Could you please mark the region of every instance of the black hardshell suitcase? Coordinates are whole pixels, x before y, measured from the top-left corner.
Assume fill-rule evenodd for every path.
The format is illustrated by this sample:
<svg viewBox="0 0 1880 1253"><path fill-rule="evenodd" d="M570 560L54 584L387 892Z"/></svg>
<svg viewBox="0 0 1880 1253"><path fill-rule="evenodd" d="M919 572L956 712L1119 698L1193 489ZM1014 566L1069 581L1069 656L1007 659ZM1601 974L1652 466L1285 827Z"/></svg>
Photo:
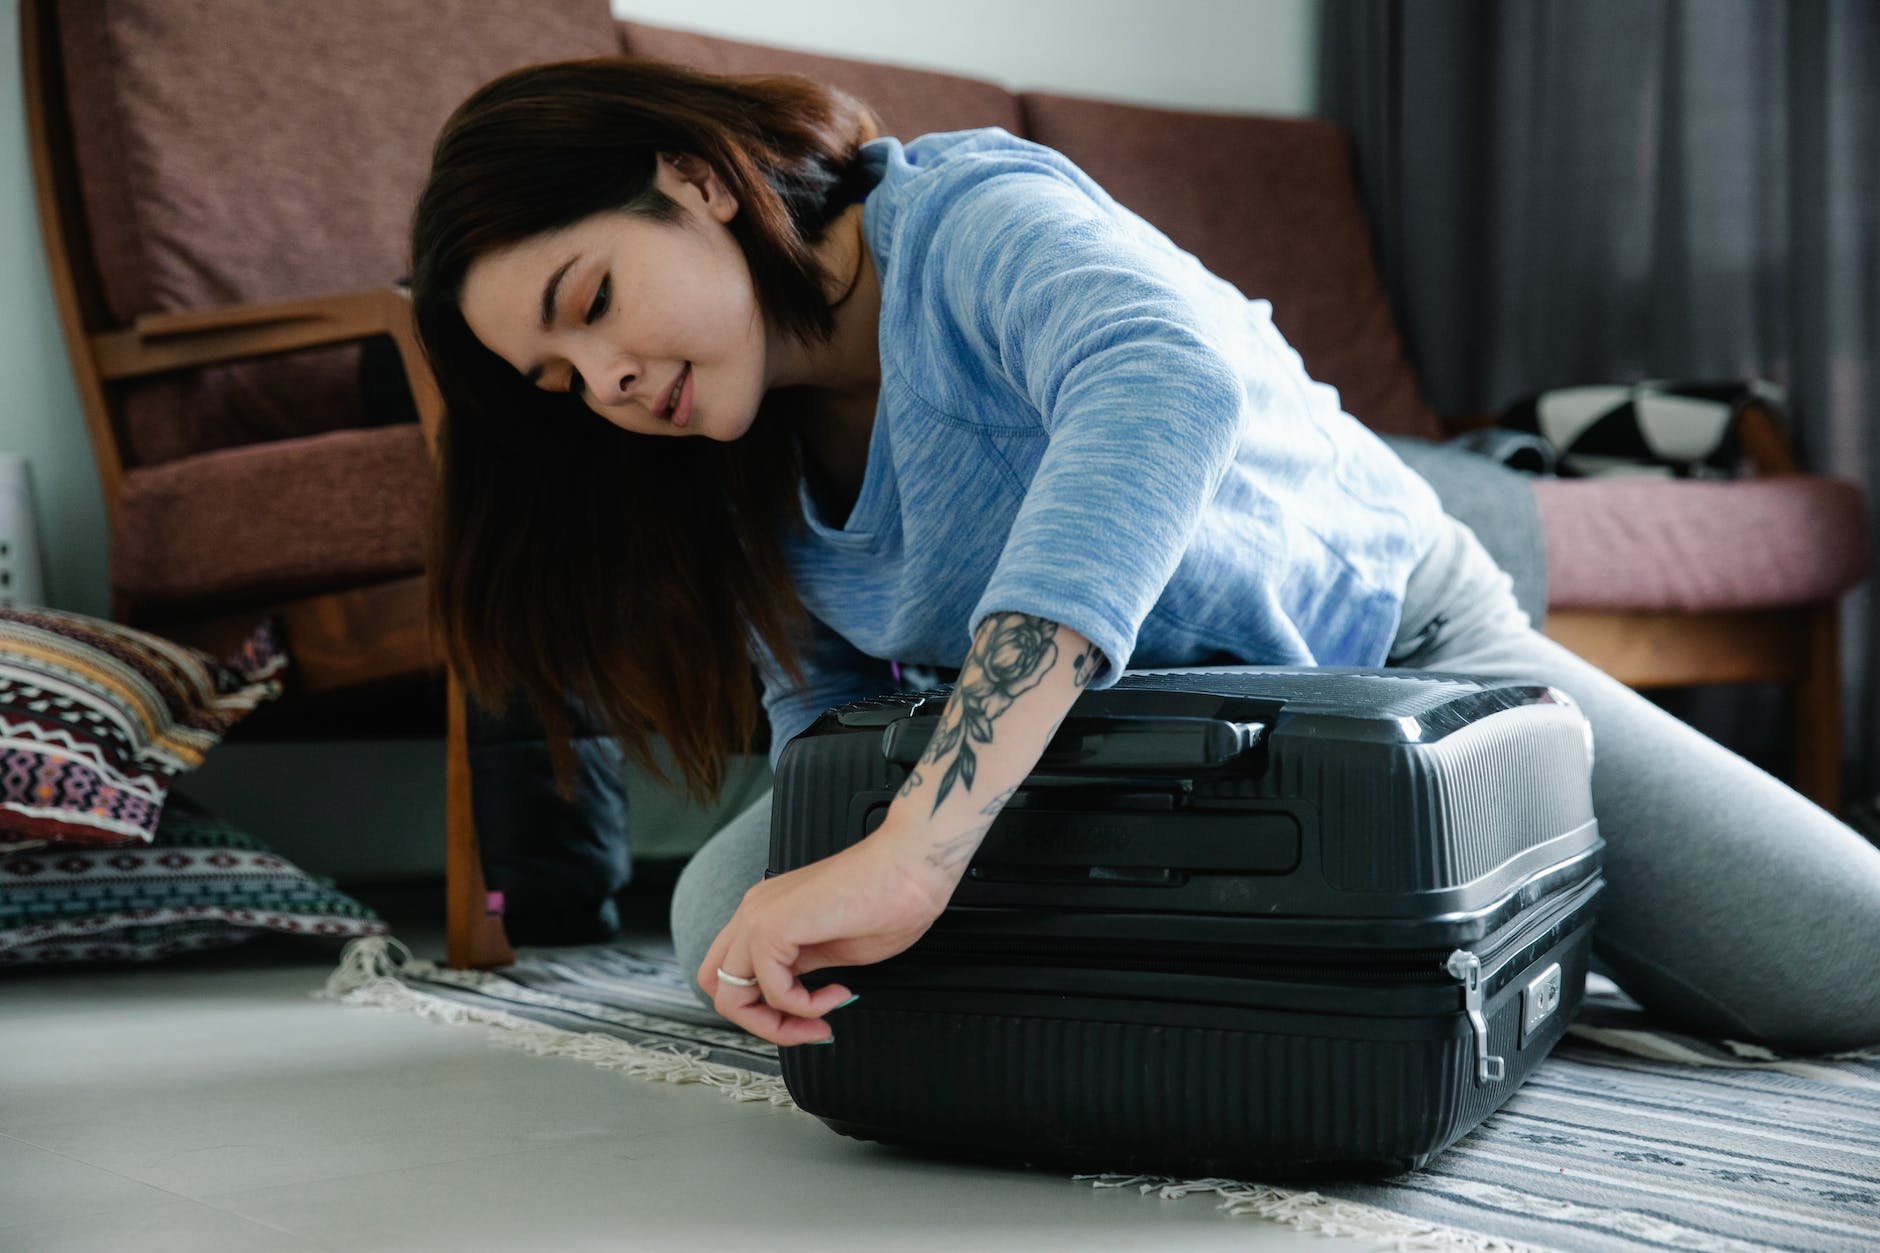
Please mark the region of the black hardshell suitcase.
<svg viewBox="0 0 1880 1253"><path fill-rule="evenodd" d="M1576 706L1558 690L1419 671L1239 668L1217 672L1129 673L1111 689L1083 693L1030 776L995 822L941 919L905 954L871 967L814 972L807 983L845 982L860 999L831 1017L834 1045L782 1049L783 1075L797 1104L846 1135L1071 1168L1246 1176L1393 1173L1421 1166L1500 1107L1559 1038L1580 1005L1602 876L1590 791L1591 733ZM873 831L931 735L948 692L892 695L832 709L781 753L773 803L771 874L817 860Z"/></svg>

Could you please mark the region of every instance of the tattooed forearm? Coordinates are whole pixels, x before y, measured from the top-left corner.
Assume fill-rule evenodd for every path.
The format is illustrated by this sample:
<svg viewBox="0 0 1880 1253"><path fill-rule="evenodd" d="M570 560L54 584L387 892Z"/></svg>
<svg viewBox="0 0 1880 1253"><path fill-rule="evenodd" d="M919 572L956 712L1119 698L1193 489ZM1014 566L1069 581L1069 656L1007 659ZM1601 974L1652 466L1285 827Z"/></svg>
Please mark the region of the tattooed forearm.
<svg viewBox="0 0 1880 1253"><path fill-rule="evenodd" d="M981 811L981 815L989 817L995 817L1018 790L1018 786L1014 785L997 795Z"/></svg>
<svg viewBox="0 0 1880 1253"><path fill-rule="evenodd" d="M910 771L908 776L898 793L896 797L906 797L910 795L924 783L924 776L916 769Z"/></svg>
<svg viewBox="0 0 1880 1253"><path fill-rule="evenodd" d="M997 613L986 620L961 670L960 678L921 764L937 764L954 754L940 778L932 810L936 813L956 782L970 792L977 769L976 749L992 742L994 722L1008 710L1017 698L1037 686L1057 662L1056 624L1034 616L1015 613Z"/></svg>
<svg viewBox="0 0 1880 1253"><path fill-rule="evenodd" d="M1073 684L1080 689L1085 688L1107 665L1106 657L1092 644L1082 653L1076 657L1073 663Z"/></svg>
<svg viewBox="0 0 1880 1253"><path fill-rule="evenodd" d="M936 842L927 856L928 863L938 870L949 872L968 863L994 823L988 820L956 836ZM1003 791L981 810L981 815L989 820L994 819L1018 789L1014 786Z"/></svg>
<svg viewBox="0 0 1880 1253"><path fill-rule="evenodd" d="M968 862L990 828L989 823L974 828L959 835L936 843L927 855L927 862L940 871L952 871Z"/></svg>

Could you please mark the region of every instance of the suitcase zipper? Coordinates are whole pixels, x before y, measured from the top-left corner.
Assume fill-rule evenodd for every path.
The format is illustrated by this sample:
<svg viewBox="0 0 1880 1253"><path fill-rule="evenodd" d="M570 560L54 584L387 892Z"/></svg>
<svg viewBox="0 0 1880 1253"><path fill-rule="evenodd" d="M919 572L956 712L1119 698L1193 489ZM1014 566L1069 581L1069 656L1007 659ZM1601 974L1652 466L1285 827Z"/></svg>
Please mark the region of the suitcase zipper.
<svg viewBox="0 0 1880 1253"><path fill-rule="evenodd" d="M1312 981L1347 978L1369 983L1427 983L1465 980L1448 966L1457 953L1476 958L1483 979L1492 976L1499 960L1580 907L1602 881L1596 875L1571 890L1544 913L1498 939L1492 932L1480 954L1458 949L1445 959L1439 950L1405 950L1399 955L1373 954L1368 961L1351 955L1292 949L1249 950L1227 956L1183 947L1178 954L1165 953L1160 959L1143 958L1110 944L1101 946L1094 936L1080 937L1086 949L1077 955L1016 945L1012 935L987 928L953 929L955 910L948 910L921 945L896 957L895 963L918 966L951 964L963 959L986 965L1029 966L1042 959L1066 966L1103 969L1164 970L1170 956L1179 956L1191 970L1198 967L1240 977Z"/></svg>
<svg viewBox="0 0 1880 1253"><path fill-rule="evenodd" d="M1301 955L1290 955L1292 960L1218 959L1209 965L1231 966L1231 974L1243 978L1320 981L1336 974L1360 983L1414 984L1453 980L1461 984L1466 1015L1474 1036L1477 1086L1500 1082L1506 1077L1506 1058L1490 1052L1485 984L1507 956L1531 944L1538 937L1584 908L1603 889L1603 878L1594 874L1540 915L1497 940L1478 953L1458 947L1442 960L1429 953L1357 966L1346 960L1301 960ZM910 950L893 959L893 965L909 970L952 966L963 957L981 964L1023 966L1034 964L1040 955L957 943L958 936L955 943ZM1101 969L1150 969L1147 963L1116 960L1116 956L1085 953L1080 960L1053 953L1053 959L1064 966ZM1555 1001L1546 1007L1550 1013L1558 1002L1557 974L1553 985Z"/></svg>
<svg viewBox="0 0 1880 1253"><path fill-rule="evenodd" d="M1505 1058L1489 1052L1489 1037L1483 986L1485 963L1475 952L1457 948L1445 960L1444 969L1462 984L1465 1011L1474 1033L1476 1050L1476 1076L1478 1085L1501 1081L1505 1074ZM1596 875L1547 911L1529 922L1486 952L1491 964L1506 953L1518 950L1577 910L1600 890L1604 881Z"/></svg>
<svg viewBox="0 0 1880 1253"><path fill-rule="evenodd" d="M1501 1056L1488 1053L1488 1022L1483 1011L1483 998L1481 986L1481 962L1475 954L1459 949L1450 954L1445 967L1451 975L1462 982L1464 989L1465 1011L1474 1032L1476 1044L1476 1077L1478 1085L1502 1080L1505 1073L1505 1062Z"/></svg>
<svg viewBox="0 0 1880 1253"><path fill-rule="evenodd" d="M1356 964L1347 959L1313 962L1301 960L1275 961L1239 958L1196 959L1186 953L1189 969L1213 975L1281 981L1322 982L1329 978L1366 983L1430 983L1441 976L1431 972L1429 955L1410 963L1395 960ZM994 950L977 946L941 943L906 951L892 960L902 966L952 966L964 958L980 966L1034 967L1041 959L1068 969L1123 970L1154 973L1168 970L1167 960L1128 959L1108 952L1071 956L1056 952L1045 954L1024 950Z"/></svg>

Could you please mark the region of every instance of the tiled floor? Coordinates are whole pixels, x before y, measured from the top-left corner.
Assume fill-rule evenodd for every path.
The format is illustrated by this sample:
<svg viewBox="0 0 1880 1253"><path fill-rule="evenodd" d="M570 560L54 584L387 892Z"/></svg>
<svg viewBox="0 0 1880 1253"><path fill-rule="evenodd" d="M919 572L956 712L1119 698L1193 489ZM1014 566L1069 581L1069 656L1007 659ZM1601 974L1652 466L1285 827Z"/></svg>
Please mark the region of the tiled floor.
<svg viewBox="0 0 1880 1253"><path fill-rule="evenodd" d="M0 975L0 1252L271 1253L275 1250L450 1250L456 1253L608 1249L881 1250L1209 1249L1302 1250L1373 1247L1219 1213L1208 1196L1165 1201L1128 1190L1098 1191L1060 1175L944 1164L842 1139L798 1112L736 1103L699 1087L664 1086L570 1059L539 1057L489 1044L482 1028L454 1027L312 999L332 967L331 953L270 944L148 969ZM442 931L436 920L377 902L419 956L442 960Z"/></svg>

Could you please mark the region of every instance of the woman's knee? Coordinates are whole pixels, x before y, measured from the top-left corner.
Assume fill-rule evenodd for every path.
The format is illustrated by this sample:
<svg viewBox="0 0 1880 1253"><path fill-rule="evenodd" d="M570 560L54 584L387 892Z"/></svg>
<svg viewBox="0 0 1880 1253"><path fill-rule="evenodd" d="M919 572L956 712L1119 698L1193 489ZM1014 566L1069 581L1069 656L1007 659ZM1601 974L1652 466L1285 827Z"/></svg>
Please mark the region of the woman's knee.
<svg viewBox="0 0 1880 1253"><path fill-rule="evenodd" d="M1880 1000L1865 986L1850 984L1840 993L1810 985L1806 977L1790 981L1763 980L1738 986L1711 976L1702 987L1694 978L1678 975L1663 962L1630 950L1596 930L1594 945L1597 956L1626 993L1641 1004L1662 1026L1710 1039L1727 1040L1800 1054L1824 1054L1866 1049L1880 1044Z"/></svg>
<svg viewBox="0 0 1880 1253"><path fill-rule="evenodd" d="M763 878L768 859L771 795L767 791L703 845L683 869L673 891L670 920L676 958L696 994L709 1003L696 981L697 970L711 944L735 912L744 893Z"/></svg>

